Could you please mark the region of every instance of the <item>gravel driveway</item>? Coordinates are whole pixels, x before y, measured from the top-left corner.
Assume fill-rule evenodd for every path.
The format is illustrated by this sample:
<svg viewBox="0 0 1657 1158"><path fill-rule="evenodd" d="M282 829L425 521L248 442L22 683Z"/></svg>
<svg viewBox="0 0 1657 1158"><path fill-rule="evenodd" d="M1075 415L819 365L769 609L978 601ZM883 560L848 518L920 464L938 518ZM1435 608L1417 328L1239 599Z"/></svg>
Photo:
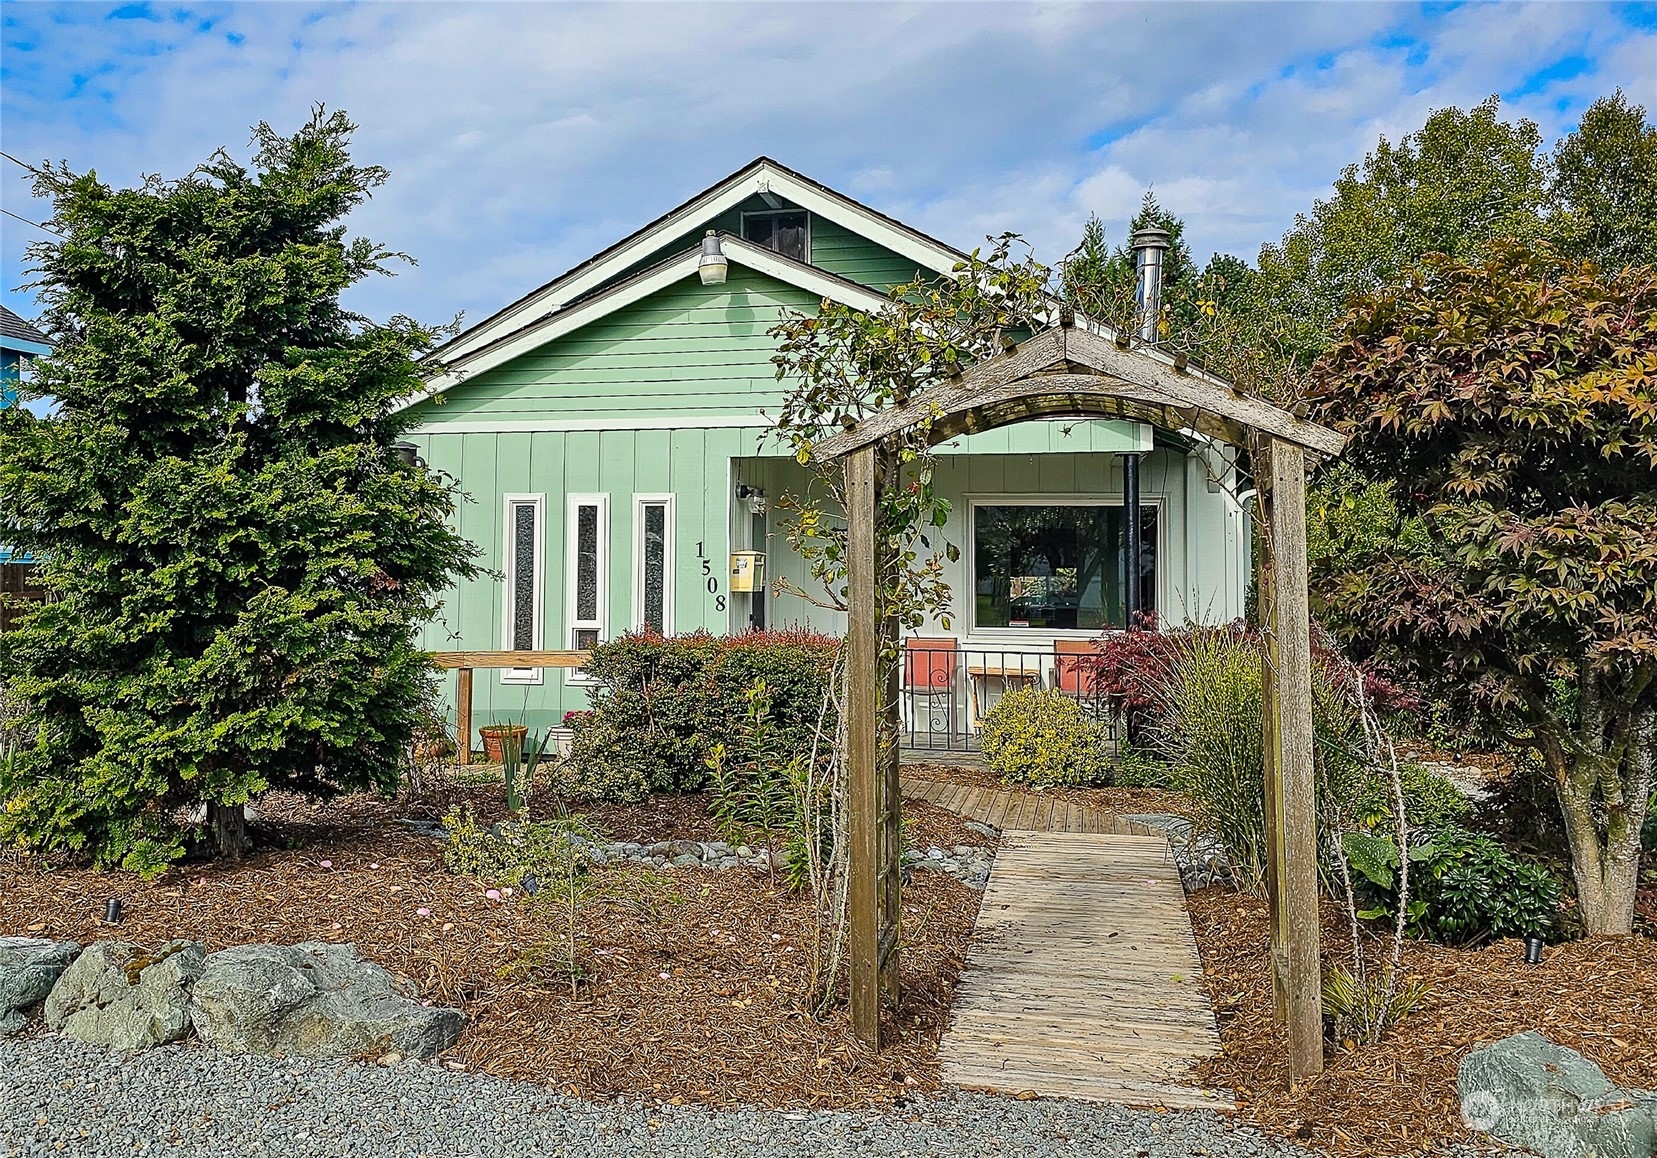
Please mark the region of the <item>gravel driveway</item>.
<svg viewBox="0 0 1657 1158"><path fill-rule="evenodd" d="M1206 1112L1155 1113L1053 1100L1020 1101L968 1094L927 1098L887 1112L791 1112L589 1103L556 1096L536 1087L410 1063L394 1067L233 1057L184 1046L162 1047L131 1058L49 1036L0 1042L0 1151L7 1155L127 1156L140 1153L219 1158L231 1155L474 1158L552 1156L719 1156L723 1158L868 1155L951 1158L1025 1157L1258 1158L1309 1154Z"/></svg>

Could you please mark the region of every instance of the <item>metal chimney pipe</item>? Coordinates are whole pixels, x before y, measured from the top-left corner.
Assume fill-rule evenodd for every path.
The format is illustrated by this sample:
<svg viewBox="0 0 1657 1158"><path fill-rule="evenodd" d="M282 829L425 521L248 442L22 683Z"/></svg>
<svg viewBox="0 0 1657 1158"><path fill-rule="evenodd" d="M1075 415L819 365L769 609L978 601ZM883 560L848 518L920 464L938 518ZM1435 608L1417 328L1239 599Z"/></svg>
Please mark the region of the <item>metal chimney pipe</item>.
<svg viewBox="0 0 1657 1158"><path fill-rule="evenodd" d="M1165 230L1152 225L1136 231L1132 237L1132 246L1135 257L1137 284L1136 294L1139 322L1139 337L1146 345L1157 345L1159 340L1158 325L1161 310L1163 253L1171 246L1171 235Z"/></svg>

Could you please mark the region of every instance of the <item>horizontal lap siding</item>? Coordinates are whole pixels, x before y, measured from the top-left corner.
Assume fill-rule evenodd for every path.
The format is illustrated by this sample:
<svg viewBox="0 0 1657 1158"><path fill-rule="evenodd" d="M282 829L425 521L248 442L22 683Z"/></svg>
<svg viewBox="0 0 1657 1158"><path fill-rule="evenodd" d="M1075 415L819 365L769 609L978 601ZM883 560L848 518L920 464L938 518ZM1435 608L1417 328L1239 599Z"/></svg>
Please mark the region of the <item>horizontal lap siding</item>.
<svg viewBox="0 0 1657 1158"><path fill-rule="evenodd" d="M420 417L431 422L489 417L561 419L674 416L690 411L707 416L753 415L761 408L774 408L785 395L771 362L777 343L768 333L787 309L814 311L817 302L810 294L734 265L725 286L705 287L691 277L502 366L480 373L448 394L443 405L425 404Z"/></svg>
<svg viewBox="0 0 1657 1158"><path fill-rule="evenodd" d="M830 220L814 215L811 220L811 264L828 272L882 292L893 286L913 282L922 272L917 263L879 245Z"/></svg>

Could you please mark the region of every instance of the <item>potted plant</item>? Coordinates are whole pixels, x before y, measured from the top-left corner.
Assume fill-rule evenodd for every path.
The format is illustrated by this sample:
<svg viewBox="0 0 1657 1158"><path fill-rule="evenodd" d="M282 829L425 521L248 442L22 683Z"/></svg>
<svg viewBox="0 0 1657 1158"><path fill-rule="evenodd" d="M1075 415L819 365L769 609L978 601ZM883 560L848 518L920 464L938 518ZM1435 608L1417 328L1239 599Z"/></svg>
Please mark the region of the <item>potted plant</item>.
<svg viewBox="0 0 1657 1158"><path fill-rule="evenodd" d="M480 728L487 762L497 764L503 762L505 744L509 741L515 741L515 750L521 755L528 728L524 725L496 724Z"/></svg>
<svg viewBox="0 0 1657 1158"><path fill-rule="evenodd" d="M591 711L577 711L573 710L564 712L561 725L548 730L549 744L553 751L560 755L569 755L576 728L585 719L591 715Z"/></svg>

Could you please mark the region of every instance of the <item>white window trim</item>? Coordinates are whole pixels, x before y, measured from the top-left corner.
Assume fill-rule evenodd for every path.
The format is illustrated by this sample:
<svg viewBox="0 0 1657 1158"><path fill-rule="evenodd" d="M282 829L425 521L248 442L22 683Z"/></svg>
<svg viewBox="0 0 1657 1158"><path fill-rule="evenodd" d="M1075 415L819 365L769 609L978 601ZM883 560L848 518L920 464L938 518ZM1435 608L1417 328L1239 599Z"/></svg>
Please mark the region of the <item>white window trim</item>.
<svg viewBox="0 0 1657 1158"><path fill-rule="evenodd" d="M783 256L777 251L747 238L746 225L749 218L772 217L801 213L805 214L805 230L803 263L810 264L812 259L813 223L813 215L809 210L801 207L749 211L740 213L739 236L749 244Z"/></svg>
<svg viewBox="0 0 1657 1158"><path fill-rule="evenodd" d="M574 632L581 628L596 629L600 643L607 640L610 634L609 584L610 580L610 496L606 493L572 493L567 496L565 531L566 583L564 646L574 650ZM596 618L589 620L579 620L576 616L578 551L577 547L578 507L592 505L598 507L597 530L597 557ZM566 684L589 686L597 682L580 669L567 669Z"/></svg>
<svg viewBox="0 0 1657 1158"><path fill-rule="evenodd" d="M650 505L664 505L664 578L662 634L670 636L675 631L674 594L676 575L676 496L671 493L644 493L633 495L633 572L631 624L635 630L643 630L645 599L645 506Z"/></svg>
<svg viewBox="0 0 1657 1158"><path fill-rule="evenodd" d="M969 637L1044 639L1091 639L1099 636L1102 629L1060 629L980 626L976 619L976 514L978 506L1125 506L1125 496L1119 491L1086 496L1070 495L990 494L965 496L968 510L964 537L965 541L963 587L973 594L968 610L967 633ZM1156 508L1159 532L1165 549L1167 529L1165 495L1148 495L1141 493L1141 508ZM1159 609L1167 607L1166 568L1163 563L1164 550L1159 552L1156 580L1157 605Z"/></svg>
<svg viewBox="0 0 1657 1158"><path fill-rule="evenodd" d="M517 579L514 507L528 505L534 508L532 606L532 650L542 650L544 646L545 541L545 517L546 497L544 493L508 493L503 496L503 552L505 559L501 627L502 650L513 650L513 617ZM541 685L544 681L544 670L537 668L509 668L500 670L500 683L511 685Z"/></svg>

